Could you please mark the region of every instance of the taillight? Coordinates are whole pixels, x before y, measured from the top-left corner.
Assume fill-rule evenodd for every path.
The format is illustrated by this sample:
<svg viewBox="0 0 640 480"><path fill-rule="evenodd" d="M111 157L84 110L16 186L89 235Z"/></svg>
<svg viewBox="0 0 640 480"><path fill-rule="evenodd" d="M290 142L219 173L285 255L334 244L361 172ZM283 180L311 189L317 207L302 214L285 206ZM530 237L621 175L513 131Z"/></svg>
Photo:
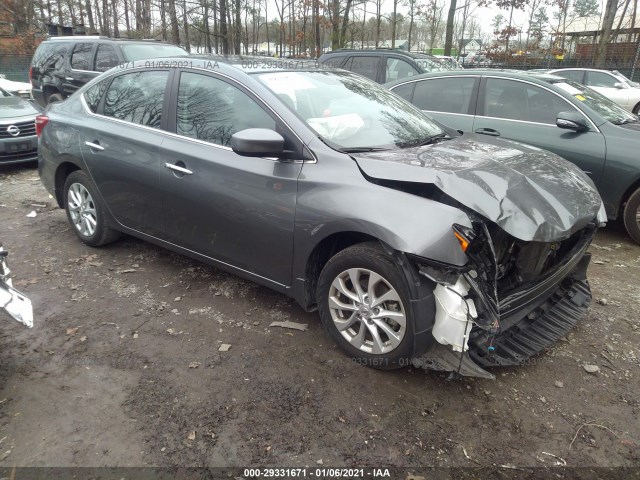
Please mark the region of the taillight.
<svg viewBox="0 0 640 480"><path fill-rule="evenodd" d="M33 69L32 65L29 69L29 80L31 83L33 76Z"/></svg>
<svg viewBox="0 0 640 480"><path fill-rule="evenodd" d="M47 125L48 121L48 117L45 115L37 115L35 119L36 136L40 137L45 126Z"/></svg>

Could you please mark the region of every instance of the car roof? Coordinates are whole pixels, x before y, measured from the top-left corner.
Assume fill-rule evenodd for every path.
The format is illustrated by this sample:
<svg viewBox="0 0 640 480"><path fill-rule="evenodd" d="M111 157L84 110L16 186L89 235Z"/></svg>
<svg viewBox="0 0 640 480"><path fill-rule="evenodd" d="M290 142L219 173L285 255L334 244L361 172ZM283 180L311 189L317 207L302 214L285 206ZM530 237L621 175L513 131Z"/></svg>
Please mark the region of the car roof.
<svg viewBox="0 0 640 480"><path fill-rule="evenodd" d="M430 54L414 52L409 52L405 50L394 48L387 48L381 47L373 49L348 49L348 48L329 51L324 53L323 55L346 55L352 53L367 55L373 55L377 54L386 53L398 54L412 58L436 58Z"/></svg>
<svg viewBox="0 0 640 480"><path fill-rule="evenodd" d="M134 43L151 43L172 45L171 43L154 39L135 39L115 37L92 35L93 36L79 35L72 36L57 36L45 38L43 42L77 42L106 41Z"/></svg>
<svg viewBox="0 0 640 480"><path fill-rule="evenodd" d="M541 71L537 71L515 70L478 68L480 69L471 69L447 71L442 71L426 73L393 81L384 85L388 88L400 84L407 83L425 78L431 78L457 76L476 76L481 75L492 76L533 81L540 84L561 82L567 80L562 77Z"/></svg>

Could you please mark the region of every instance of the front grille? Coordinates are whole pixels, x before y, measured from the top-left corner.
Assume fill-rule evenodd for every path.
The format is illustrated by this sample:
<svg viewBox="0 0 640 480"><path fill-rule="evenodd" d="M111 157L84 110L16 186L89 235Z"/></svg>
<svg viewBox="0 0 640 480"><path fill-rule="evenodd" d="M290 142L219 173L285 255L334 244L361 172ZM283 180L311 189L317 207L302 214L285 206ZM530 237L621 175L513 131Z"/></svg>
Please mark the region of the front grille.
<svg viewBox="0 0 640 480"><path fill-rule="evenodd" d="M35 120L19 122L12 124L6 124L0 125L0 139L13 138L19 138L23 137L32 136L36 134L35 124ZM7 130L12 126L16 126L19 130L19 134L15 136L11 135Z"/></svg>
<svg viewBox="0 0 640 480"><path fill-rule="evenodd" d="M37 159L37 148L29 151L24 152L10 153L0 153L0 164L4 162L11 162L15 161Z"/></svg>

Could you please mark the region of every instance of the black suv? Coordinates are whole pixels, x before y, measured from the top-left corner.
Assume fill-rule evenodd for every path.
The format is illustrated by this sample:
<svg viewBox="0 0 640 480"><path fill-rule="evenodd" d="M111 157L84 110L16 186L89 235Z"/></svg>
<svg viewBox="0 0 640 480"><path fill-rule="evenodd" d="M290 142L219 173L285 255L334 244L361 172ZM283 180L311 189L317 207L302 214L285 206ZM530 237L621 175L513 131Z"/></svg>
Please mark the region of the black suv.
<svg viewBox="0 0 640 480"><path fill-rule="evenodd" d="M337 68L341 68L357 73L381 84L424 73L443 70L448 70L445 64L433 56L420 53L413 53L395 49L378 48L366 50L346 49L340 49L323 54L318 60L321 64Z"/></svg>
<svg viewBox="0 0 640 480"><path fill-rule="evenodd" d="M33 97L40 105L45 106L49 103L63 100L100 73L120 64L136 60L167 57L185 56L189 53L176 45L152 40L136 40L113 38L101 36L65 36L63 37L53 37L42 42L38 47L33 57L30 70L29 69Z"/></svg>

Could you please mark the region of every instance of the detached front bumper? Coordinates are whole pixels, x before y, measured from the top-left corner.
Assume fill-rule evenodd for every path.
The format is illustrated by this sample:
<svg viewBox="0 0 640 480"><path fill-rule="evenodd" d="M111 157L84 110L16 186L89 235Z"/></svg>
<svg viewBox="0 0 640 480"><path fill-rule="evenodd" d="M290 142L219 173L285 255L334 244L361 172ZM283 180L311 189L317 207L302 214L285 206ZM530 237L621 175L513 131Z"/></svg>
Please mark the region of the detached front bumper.
<svg viewBox="0 0 640 480"><path fill-rule="evenodd" d="M0 243L0 311L4 311L11 317L29 328L33 328L33 313L31 301L25 295L13 288L10 276L10 271L5 260L7 253L3 249Z"/></svg>

